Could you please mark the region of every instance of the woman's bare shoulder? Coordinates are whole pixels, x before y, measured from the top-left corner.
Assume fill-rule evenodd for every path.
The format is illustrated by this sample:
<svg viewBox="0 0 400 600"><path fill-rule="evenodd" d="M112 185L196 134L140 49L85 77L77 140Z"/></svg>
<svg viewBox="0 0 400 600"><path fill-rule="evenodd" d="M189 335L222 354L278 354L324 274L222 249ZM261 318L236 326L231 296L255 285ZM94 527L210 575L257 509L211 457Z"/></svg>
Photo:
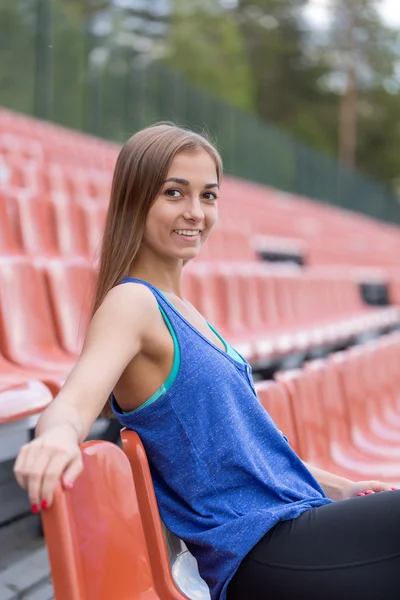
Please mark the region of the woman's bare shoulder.
<svg viewBox="0 0 400 600"><path fill-rule="evenodd" d="M156 298L148 287L143 284L134 282L130 282L115 286L107 293L95 316L99 318L111 318L117 322L124 321L128 323L132 321L138 322L142 321L146 322L154 317L158 312L158 308Z"/></svg>

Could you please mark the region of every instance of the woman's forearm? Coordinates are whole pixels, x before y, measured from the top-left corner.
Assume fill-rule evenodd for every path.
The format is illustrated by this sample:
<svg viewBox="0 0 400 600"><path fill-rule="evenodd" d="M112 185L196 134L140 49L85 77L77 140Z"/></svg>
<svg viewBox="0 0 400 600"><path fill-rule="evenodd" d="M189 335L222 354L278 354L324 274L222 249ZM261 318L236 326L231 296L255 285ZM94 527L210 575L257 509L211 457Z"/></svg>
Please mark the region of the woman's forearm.
<svg viewBox="0 0 400 600"><path fill-rule="evenodd" d="M324 491L327 497L335 501L340 501L347 497L347 491L353 482L352 480L345 478L313 466L308 463L303 462L318 482Z"/></svg>
<svg viewBox="0 0 400 600"><path fill-rule="evenodd" d="M75 407L61 402L58 396L47 408L40 417L36 426L35 431L36 438L49 430L61 427L70 429L72 435L76 436L77 443L81 443L87 434L87 433L84 429L82 421L78 411Z"/></svg>

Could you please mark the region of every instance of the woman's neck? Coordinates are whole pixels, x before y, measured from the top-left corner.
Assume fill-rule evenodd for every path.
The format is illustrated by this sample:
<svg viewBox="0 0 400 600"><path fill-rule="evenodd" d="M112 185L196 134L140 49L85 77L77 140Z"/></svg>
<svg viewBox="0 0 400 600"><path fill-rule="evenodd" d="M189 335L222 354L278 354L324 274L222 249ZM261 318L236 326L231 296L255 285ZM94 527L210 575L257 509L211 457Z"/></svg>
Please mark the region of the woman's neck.
<svg viewBox="0 0 400 600"><path fill-rule="evenodd" d="M137 260L130 271L129 276L146 281L166 293L171 293L177 295L178 297L182 297L181 290L181 280L183 261L175 261L175 265L169 264L161 264L158 260L156 264L152 264L152 261L145 261Z"/></svg>

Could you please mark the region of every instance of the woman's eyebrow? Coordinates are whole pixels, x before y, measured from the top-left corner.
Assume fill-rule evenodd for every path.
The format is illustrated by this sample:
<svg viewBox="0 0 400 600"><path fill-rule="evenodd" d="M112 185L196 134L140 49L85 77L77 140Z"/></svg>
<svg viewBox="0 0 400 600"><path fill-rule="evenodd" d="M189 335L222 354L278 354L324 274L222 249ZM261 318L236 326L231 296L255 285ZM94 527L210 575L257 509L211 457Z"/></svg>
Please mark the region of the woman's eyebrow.
<svg viewBox="0 0 400 600"><path fill-rule="evenodd" d="M188 187L190 186L190 182L188 180L180 178L179 178L172 177L165 180L164 183L171 182L177 183L184 186ZM215 187L219 188L219 184L217 183L209 183L204 186L205 189L210 189Z"/></svg>

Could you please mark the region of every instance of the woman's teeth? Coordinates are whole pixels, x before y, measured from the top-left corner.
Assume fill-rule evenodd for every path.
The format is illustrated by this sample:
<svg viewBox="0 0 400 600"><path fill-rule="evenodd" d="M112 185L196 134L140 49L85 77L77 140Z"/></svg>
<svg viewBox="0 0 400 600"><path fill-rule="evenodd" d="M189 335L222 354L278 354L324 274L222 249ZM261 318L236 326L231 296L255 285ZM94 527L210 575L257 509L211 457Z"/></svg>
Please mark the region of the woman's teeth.
<svg viewBox="0 0 400 600"><path fill-rule="evenodd" d="M200 232L200 230L194 230L196 231L190 230L174 230L174 232L179 233L177 234L191 237L189 236L195 236L199 234Z"/></svg>

